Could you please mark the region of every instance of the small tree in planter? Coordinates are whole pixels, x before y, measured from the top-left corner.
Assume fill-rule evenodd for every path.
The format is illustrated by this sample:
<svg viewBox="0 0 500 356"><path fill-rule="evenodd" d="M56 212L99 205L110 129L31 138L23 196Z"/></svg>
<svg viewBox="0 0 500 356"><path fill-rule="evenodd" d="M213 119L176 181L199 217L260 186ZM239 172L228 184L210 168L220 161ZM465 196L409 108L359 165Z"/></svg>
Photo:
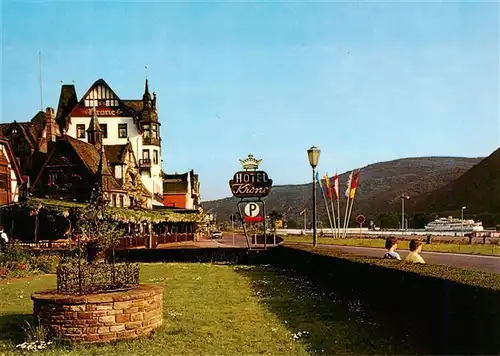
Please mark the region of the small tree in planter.
<svg viewBox="0 0 500 356"><path fill-rule="evenodd" d="M103 260L103 253L106 249L111 247L114 253L115 246L124 235L124 231L120 227L120 223L112 218L107 211L106 207L109 202L105 193L102 193L100 187L96 185L92 193L91 201L84 211L79 215L74 233L79 245L79 249L84 249L86 253L86 258L89 263L99 260Z"/></svg>
<svg viewBox="0 0 500 356"><path fill-rule="evenodd" d="M107 208L109 201L107 194L104 189L103 182L109 177L103 177L103 170L105 162L104 150L102 148L100 161L95 183L88 206L79 213L73 234L77 242L77 259L60 265L57 272L57 286L59 291L64 292L92 293L92 292L112 290L136 286L139 281L139 264L121 264L117 266L115 262L115 246L124 235L124 231L120 226L120 222L115 219L108 213ZM111 263L105 262L105 253L108 248L112 249ZM82 260L85 252L85 261Z"/></svg>

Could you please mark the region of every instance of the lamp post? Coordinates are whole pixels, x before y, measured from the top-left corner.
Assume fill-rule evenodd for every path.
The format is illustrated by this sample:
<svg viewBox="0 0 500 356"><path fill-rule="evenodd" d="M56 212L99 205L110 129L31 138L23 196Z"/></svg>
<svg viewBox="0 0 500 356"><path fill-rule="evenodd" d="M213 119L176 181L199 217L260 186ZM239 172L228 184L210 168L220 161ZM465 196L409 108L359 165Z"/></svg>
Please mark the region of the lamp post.
<svg viewBox="0 0 500 356"><path fill-rule="evenodd" d="M462 206L461 211L461 235L464 236L463 225L463 219L464 211L466 208L466 206Z"/></svg>
<svg viewBox="0 0 500 356"><path fill-rule="evenodd" d="M405 227L405 215L404 204L405 200L409 200L410 198L408 195L404 194L401 195L402 207L402 213L401 222L402 234L404 233Z"/></svg>
<svg viewBox="0 0 500 356"><path fill-rule="evenodd" d="M320 149L314 146L307 150L309 163L312 167L313 183L313 193L312 191L313 197L313 246L316 247L317 245L317 238L316 215L316 186L315 169L318 164L320 153Z"/></svg>

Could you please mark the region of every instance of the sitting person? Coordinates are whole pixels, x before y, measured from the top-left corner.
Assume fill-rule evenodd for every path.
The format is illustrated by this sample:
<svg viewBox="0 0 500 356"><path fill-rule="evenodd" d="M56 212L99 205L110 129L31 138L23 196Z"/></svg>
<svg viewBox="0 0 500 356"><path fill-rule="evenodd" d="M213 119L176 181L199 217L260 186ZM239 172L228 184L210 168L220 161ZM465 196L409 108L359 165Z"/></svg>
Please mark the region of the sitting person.
<svg viewBox="0 0 500 356"><path fill-rule="evenodd" d="M410 252L406 258L405 260L406 262L419 263L425 264L425 263L424 259L420 256L420 251L421 253L423 243L420 241L414 239L410 241L410 245L409 246Z"/></svg>
<svg viewBox="0 0 500 356"><path fill-rule="evenodd" d="M384 254L384 258L401 260L401 259L400 255L396 252L394 251L396 250L398 245L398 241L397 238L393 237L388 237L385 243L385 247L388 251Z"/></svg>

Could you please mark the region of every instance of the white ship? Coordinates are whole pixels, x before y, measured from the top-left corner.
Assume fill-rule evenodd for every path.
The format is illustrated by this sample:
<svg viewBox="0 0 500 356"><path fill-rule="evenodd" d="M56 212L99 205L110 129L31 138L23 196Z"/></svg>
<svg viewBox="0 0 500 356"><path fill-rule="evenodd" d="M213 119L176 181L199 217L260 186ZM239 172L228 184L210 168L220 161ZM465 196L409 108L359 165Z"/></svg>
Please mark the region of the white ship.
<svg viewBox="0 0 500 356"><path fill-rule="evenodd" d="M483 231L484 229L481 221L475 222L471 219L467 220L457 219L450 216L447 218L439 218L425 226L425 230L430 232L434 231L447 232L462 232Z"/></svg>

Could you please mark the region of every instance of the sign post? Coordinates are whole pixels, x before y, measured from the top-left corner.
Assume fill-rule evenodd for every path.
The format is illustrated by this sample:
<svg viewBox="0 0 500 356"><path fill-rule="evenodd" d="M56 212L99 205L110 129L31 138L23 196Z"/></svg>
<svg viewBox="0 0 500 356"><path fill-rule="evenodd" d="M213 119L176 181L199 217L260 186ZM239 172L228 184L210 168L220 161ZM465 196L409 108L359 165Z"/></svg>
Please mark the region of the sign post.
<svg viewBox="0 0 500 356"><path fill-rule="evenodd" d="M356 218L357 223L360 225L360 234L362 231L362 226L366 220L365 216L363 215L358 215Z"/></svg>
<svg viewBox="0 0 500 356"><path fill-rule="evenodd" d="M235 230L234 225L235 221L242 218L239 215L239 213L235 213L230 215L230 218L232 226L232 234L233 246L235 246Z"/></svg>
<svg viewBox="0 0 500 356"><path fill-rule="evenodd" d="M262 199L270 193L272 186L272 182L265 171L257 170L259 165L262 160L255 159L250 153L246 159L240 159L244 171L239 171L234 174L233 179L228 182L233 196L240 198L240 200L237 204L245 235L247 242L248 248L251 249L247 230L245 224L247 222L263 222L264 238L264 248L267 249L267 237L265 213L265 203ZM245 203L244 211L242 212L240 206ZM261 210L260 204L262 204L262 215L259 214ZM257 244L257 237L254 242Z"/></svg>

